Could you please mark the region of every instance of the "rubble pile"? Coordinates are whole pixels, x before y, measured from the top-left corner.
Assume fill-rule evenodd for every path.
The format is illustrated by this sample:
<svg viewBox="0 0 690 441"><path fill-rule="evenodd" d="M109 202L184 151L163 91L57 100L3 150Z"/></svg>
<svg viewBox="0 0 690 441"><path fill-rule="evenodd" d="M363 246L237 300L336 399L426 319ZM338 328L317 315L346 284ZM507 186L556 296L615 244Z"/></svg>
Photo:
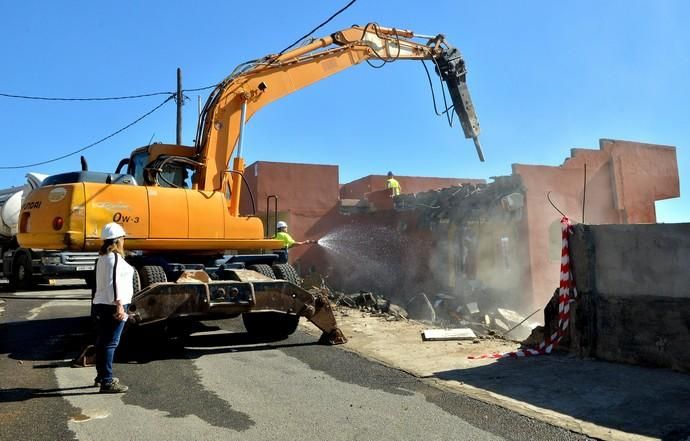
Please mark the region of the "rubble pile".
<svg viewBox="0 0 690 441"><path fill-rule="evenodd" d="M530 321L532 315L524 316L510 309L498 307L483 307L477 301L464 302L458 297L442 293L438 293L432 296L421 293L408 299L407 308L411 318L446 328L463 327L470 328L479 335L499 336L512 340L520 340L529 335L533 327L537 326L534 320Z"/></svg>
<svg viewBox="0 0 690 441"><path fill-rule="evenodd" d="M371 316L383 318L387 321L407 320L411 319L441 328L453 328L462 327L470 329L476 333L479 339L492 338L501 338L511 340L521 339L527 336L536 324L527 320L530 316L524 317L512 310L501 308L491 310L481 311L477 302L461 303L456 297L442 293L431 296L424 293L419 293L408 298L402 306L393 303L381 295L368 291L360 291L356 293L347 294L332 289L321 279L321 283L310 286L304 286L313 294L319 294L327 296L334 306L341 309L341 313L347 315L345 308L356 309Z"/></svg>
<svg viewBox="0 0 690 441"><path fill-rule="evenodd" d="M489 217L495 220L521 216L521 211L524 201L524 188L519 176L510 176L494 177L494 182L487 184L467 184L412 194L403 194L396 197L395 208L399 211L414 210L419 213L419 225L431 229L437 224L444 224L452 221L462 223L466 221Z"/></svg>
<svg viewBox="0 0 690 441"><path fill-rule="evenodd" d="M391 253L390 266L396 268L395 286L347 294L330 289L321 279L310 286L328 296L335 305L357 309L391 320L407 318L445 328L470 328L479 336L496 336L514 340L521 340L529 335L537 320L529 321L532 311L521 294L523 267L526 261L524 253L527 248L522 232L525 200L525 188L519 175L493 177L493 182L486 184L471 183L412 194L402 194L394 198L395 213L388 215L397 221L397 232L404 238L407 250ZM372 274L364 274L355 286L378 286L370 279Z"/></svg>
<svg viewBox="0 0 690 441"><path fill-rule="evenodd" d="M371 292L363 291L351 294L347 294L330 289L324 282L319 286L314 286L308 289L313 294L319 294L327 296L334 306L339 307L345 307L359 310L368 313L373 316L382 317L389 321L404 320L408 319L409 315L405 309L392 303L384 297Z"/></svg>
<svg viewBox="0 0 690 441"><path fill-rule="evenodd" d="M396 210L412 212L417 219L416 228L433 232L435 251L440 257L431 269L421 290L436 292L432 295L421 292L408 297L404 306L413 318L448 327L462 326L469 327L479 334L490 332L518 340L528 336L536 321L514 311L518 309L529 314L514 288L520 285L521 240L520 225L523 215L525 189L519 175L493 177L494 182L487 184L468 184L413 194L400 195L396 199Z"/></svg>

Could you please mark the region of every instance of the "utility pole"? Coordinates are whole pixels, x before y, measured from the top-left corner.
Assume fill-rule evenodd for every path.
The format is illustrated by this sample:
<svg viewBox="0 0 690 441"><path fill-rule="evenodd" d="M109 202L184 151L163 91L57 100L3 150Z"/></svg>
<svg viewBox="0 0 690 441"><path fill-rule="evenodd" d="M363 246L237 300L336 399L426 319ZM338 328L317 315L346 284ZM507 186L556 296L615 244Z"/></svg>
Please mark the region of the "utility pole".
<svg viewBox="0 0 690 441"><path fill-rule="evenodd" d="M181 146L182 142L182 107L183 103L182 84L182 75L181 68L177 67L177 91L176 95L177 109L177 115L176 138L176 144Z"/></svg>

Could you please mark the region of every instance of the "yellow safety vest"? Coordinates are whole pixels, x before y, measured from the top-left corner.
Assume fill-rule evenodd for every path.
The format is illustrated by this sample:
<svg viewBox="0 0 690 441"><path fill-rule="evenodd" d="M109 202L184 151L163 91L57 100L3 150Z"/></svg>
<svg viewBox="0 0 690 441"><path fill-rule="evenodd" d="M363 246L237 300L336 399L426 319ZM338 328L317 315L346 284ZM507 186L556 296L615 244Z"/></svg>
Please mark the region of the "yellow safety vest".
<svg viewBox="0 0 690 441"><path fill-rule="evenodd" d="M399 195L401 191L401 187L398 181L397 180L393 178L389 178L387 181L387 187L388 189L392 189L392 193L394 197Z"/></svg>
<svg viewBox="0 0 690 441"><path fill-rule="evenodd" d="M295 242L295 240L286 232L278 232L276 235L276 239L281 240L284 244L285 248L290 248Z"/></svg>

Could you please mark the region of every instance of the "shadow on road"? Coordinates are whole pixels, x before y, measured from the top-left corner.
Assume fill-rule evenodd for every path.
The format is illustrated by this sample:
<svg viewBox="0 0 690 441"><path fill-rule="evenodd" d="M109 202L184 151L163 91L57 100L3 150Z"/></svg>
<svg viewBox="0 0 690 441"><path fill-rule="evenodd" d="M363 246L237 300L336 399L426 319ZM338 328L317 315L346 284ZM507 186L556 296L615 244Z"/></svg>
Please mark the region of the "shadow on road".
<svg viewBox="0 0 690 441"><path fill-rule="evenodd" d="M200 322L188 322L169 325L151 325L140 328L127 327L116 354L116 362L129 362L144 363L159 360L197 358L206 354L269 350L290 347L315 345L317 342L296 343L292 342L278 343L288 338L273 339L256 337L244 332L224 331L219 325L210 325ZM95 343L91 318L85 317L60 318L0 323L0 354L6 354L9 358L21 361L56 361L76 358L85 347ZM69 362L59 361L50 365L33 366L37 369L70 365ZM195 333L209 333L200 335Z"/></svg>
<svg viewBox="0 0 690 441"><path fill-rule="evenodd" d="M15 293L20 295L23 299L25 294L35 294L39 295L44 292L66 291L81 290L86 290L87 288L84 283L56 284L58 285L44 284L36 284L31 290L15 289L8 284L4 283L0 285L0 294L11 294Z"/></svg>
<svg viewBox="0 0 690 441"><path fill-rule="evenodd" d="M669 440L685 440L690 434L690 383L690 376L666 369L649 369L636 366L580 359L562 354L552 354L545 356L518 359L506 358L488 365L445 371L435 373L435 377L444 380L452 380L535 406L620 431ZM684 437L675 437L682 433Z"/></svg>
<svg viewBox="0 0 690 441"><path fill-rule="evenodd" d="M307 342L301 343L285 342L289 337L275 338L263 338L239 331L227 331L217 325L211 325L201 322L189 322L171 327L161 326L131 330L125 335L118 351L117 361L143 363L168 359L192 359L212 354L239 352L272 350L284 348L317 345L317 342Z"/></svg>
<svg viewBox="0 0 690 441"><path fill-rule="evenodd" d="M0 323L0 354L7 354L9 358L23 361L28 360L38 361L43 360L60 360L74 356L89 338L88 333L91 322L89 317L73 317L69 318L61 318Z"/></svg>
<svg viewBox="0 0 690 441"><path fill-rule="evenodd" d="M18 388L4 389L0 390L0 403L19 402L39 398L44 398L63 397L79 395L89 395L98 394L100 390L96 387L88 386L81 386L78 387L46 389L30 388Z"/></svg>
<svg viewBox="0 0 690 441"><path fill-rule="evenodd" d="M42 301L61 300L71 300L80 301L89 300L90 298L89 294L81 295L49 295L33 292L29 294L8 294L0 295L0 299L11 300L38 300Z"/></svg>

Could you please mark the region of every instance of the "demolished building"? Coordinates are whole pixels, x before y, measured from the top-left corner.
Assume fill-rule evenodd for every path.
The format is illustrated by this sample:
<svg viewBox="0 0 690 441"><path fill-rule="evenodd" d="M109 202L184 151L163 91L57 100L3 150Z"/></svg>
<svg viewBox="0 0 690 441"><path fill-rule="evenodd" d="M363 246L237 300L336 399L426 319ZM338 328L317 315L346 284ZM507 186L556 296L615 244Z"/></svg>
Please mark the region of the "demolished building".
<svg viewBox="0 0 690 441"><path fill-rule="evenodd" d="M435 303L445 298L479 302L482 307L505 306L525 314L546 304L558 283L561 247L559 210L576 222L591 224L656 223L655 201L679 196L679 181L675 147L605 139L600 141L598 149L574 149L561 166L513 164L512 175L494 178L489 184L481 180L397 176L403 187L402 196L391 198L382 175L368 176L341 186L338 182L338 167L333 165L291 164L259 161L247 167L245 175L258 206L254 209L262 218L269 214L268 231L276 218L287 221L292 234L299 239L322 238L321 246L296 247L289 255L303 276L314 271L326 276L329 284L344 290L366 289L383 293L393 300L404 300L423 292L433 295ZM243 213L252 212L248 197L243 197ZM270 212L274 203L277 196L278 216Z"/></svg>

